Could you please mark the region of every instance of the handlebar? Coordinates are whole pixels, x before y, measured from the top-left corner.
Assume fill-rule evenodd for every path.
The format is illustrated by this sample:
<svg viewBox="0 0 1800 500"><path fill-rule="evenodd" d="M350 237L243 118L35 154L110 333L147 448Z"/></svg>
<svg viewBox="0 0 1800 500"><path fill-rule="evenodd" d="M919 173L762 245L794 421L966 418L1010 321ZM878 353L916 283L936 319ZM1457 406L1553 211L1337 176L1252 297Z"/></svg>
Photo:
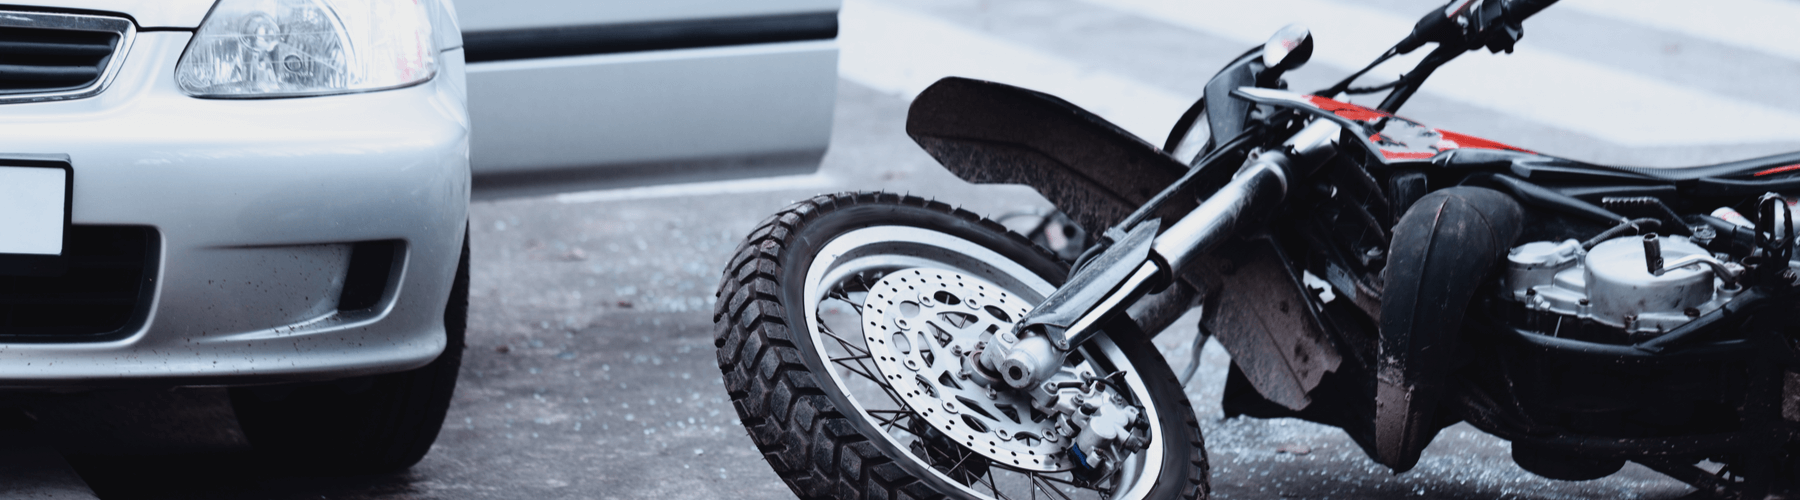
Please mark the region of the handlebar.
<svg viewBox="0 0 1800 500"><path fill-rule="evenodd" d="M1509 7L1516 21L1521 22L1525 19L1533 16L1556 2L1558 0L1510 0Z"/></svg>
<svg viewBox="0 0 1800 500"><path fill-rule="evenodd" d="M1558 0L1451 0L1443 9L1430 11L1416 24L1414 30L1395 47L1398 53L1408 53L1429 42L1465 50L1475 50L1485 46L1494 52L1511 51L1513 46L1522 35L1522 22Z"/></svg>
<svg viewBox="0 0 1800 500"><path fill-rule="evenodd" d="M1393 56L1411 52L1431 41L1438 46L1411 71L1392 83L1366 89L1362 92L1393 89L1377 108L1393 114L1411 97L1435 70L1463 53L1485 47L1494 52L1510 51L1523 34L1521 23L1558 0L1453 0L1440 9L1435 9L1424 16L1407 37L1368 66L1319 93L1328 96L1351 90L1350 85L1355 79Z"/></svg>

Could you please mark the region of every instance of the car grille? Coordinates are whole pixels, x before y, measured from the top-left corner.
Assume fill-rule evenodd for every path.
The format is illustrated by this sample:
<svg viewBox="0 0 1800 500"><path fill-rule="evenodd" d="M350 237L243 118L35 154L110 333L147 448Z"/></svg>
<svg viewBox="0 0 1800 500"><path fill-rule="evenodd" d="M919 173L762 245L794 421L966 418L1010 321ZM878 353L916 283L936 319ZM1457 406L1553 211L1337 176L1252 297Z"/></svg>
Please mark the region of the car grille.
<svg viewBox="0 0 1800 500"><path fill-rule="evenodd" d="M55 276L0 276L0 342L105 340L127 334L142 325L149 311L158 260L159 236L153 228L133 226L96 226L76 225L70 227L63 256L67 271Z"/></svg>
<svg viewBox="0 0 1800 500"><path fill-rule="evenodd" d="M123 58L123 48L128 46L136 31L131 21L114 17L34 12L0 11L0 102L38 101L87 97L101 92Z"/></svg>

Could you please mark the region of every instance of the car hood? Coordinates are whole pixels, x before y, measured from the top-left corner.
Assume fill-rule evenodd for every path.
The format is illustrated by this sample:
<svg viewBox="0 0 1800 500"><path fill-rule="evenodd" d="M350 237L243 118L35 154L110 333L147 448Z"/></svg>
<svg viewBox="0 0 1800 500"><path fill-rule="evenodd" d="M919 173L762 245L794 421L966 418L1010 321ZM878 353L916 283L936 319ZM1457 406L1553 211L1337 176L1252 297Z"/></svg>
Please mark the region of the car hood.
<svg viewBox="0 0 1800 500"><path fill-rule="evenodd" d="M8 0L7 5L61 9L74 9L125 14L135 20L139 29L161 28L193 29L198 27L216 0Z"/></svg>

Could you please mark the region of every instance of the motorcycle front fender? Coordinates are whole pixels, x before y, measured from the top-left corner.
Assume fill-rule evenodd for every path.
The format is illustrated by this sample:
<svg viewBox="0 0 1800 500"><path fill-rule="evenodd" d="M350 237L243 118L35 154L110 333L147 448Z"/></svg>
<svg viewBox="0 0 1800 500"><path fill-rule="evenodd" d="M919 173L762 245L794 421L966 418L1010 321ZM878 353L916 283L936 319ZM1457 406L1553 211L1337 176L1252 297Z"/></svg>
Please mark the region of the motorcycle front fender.
<svg viewBox="0 0 1800 500"><path fill-rule="evenodd" d="M1049 94L998 83L949 76L937 82L916 97L909 110L906 132L946 169L967 182L979 184L1019 184L1029 186L1082 227L1095 234L1113 226L1186 173L1188 166L1125 130L1088 111ZM1195 304L1195 282L1185 277L1160 293L1138 300L1128 313L1145 333L1157 335ZM1152 217L1170 224L1199 205L1194 195L1174 196Z"/></svg>
<svg viewBox="0 0 1800 500"><path fill-rule="evenodd" d="M1084 228L1097 233L1111 227L1188 171L1185 164L1110 122L1055 96L999 83L952 77L938 81L919 95L909 109L906 131L915 141L949 171L968 182L980 184L1023 184L1031 187ZM1173 197L1156 216L1170 224L1198 205L1192 196Z"/></svg>

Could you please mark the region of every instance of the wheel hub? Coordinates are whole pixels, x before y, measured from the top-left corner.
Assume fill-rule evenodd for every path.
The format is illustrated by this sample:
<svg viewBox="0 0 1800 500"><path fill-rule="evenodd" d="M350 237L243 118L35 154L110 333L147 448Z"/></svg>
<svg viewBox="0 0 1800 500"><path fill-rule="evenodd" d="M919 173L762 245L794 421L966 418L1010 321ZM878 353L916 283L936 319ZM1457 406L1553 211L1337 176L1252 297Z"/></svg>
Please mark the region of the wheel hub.
<svg viewBox="0 0 1800 500"><path fill-rule="evenodd" d="M863 328L871 358L885 379L914 413L950 439L994 461L1018 469L1047 472L1065 470L1073 465L1063 452L1071 443L1056 431L1053 418L1034 409L1030 396L1000 384L993 384L966 369L965 360L999 332L1009 332L1017 318L1022 318L1033 306L986 281L947 270L916 267L888 274L872 286L863 304Z"/></svg>

